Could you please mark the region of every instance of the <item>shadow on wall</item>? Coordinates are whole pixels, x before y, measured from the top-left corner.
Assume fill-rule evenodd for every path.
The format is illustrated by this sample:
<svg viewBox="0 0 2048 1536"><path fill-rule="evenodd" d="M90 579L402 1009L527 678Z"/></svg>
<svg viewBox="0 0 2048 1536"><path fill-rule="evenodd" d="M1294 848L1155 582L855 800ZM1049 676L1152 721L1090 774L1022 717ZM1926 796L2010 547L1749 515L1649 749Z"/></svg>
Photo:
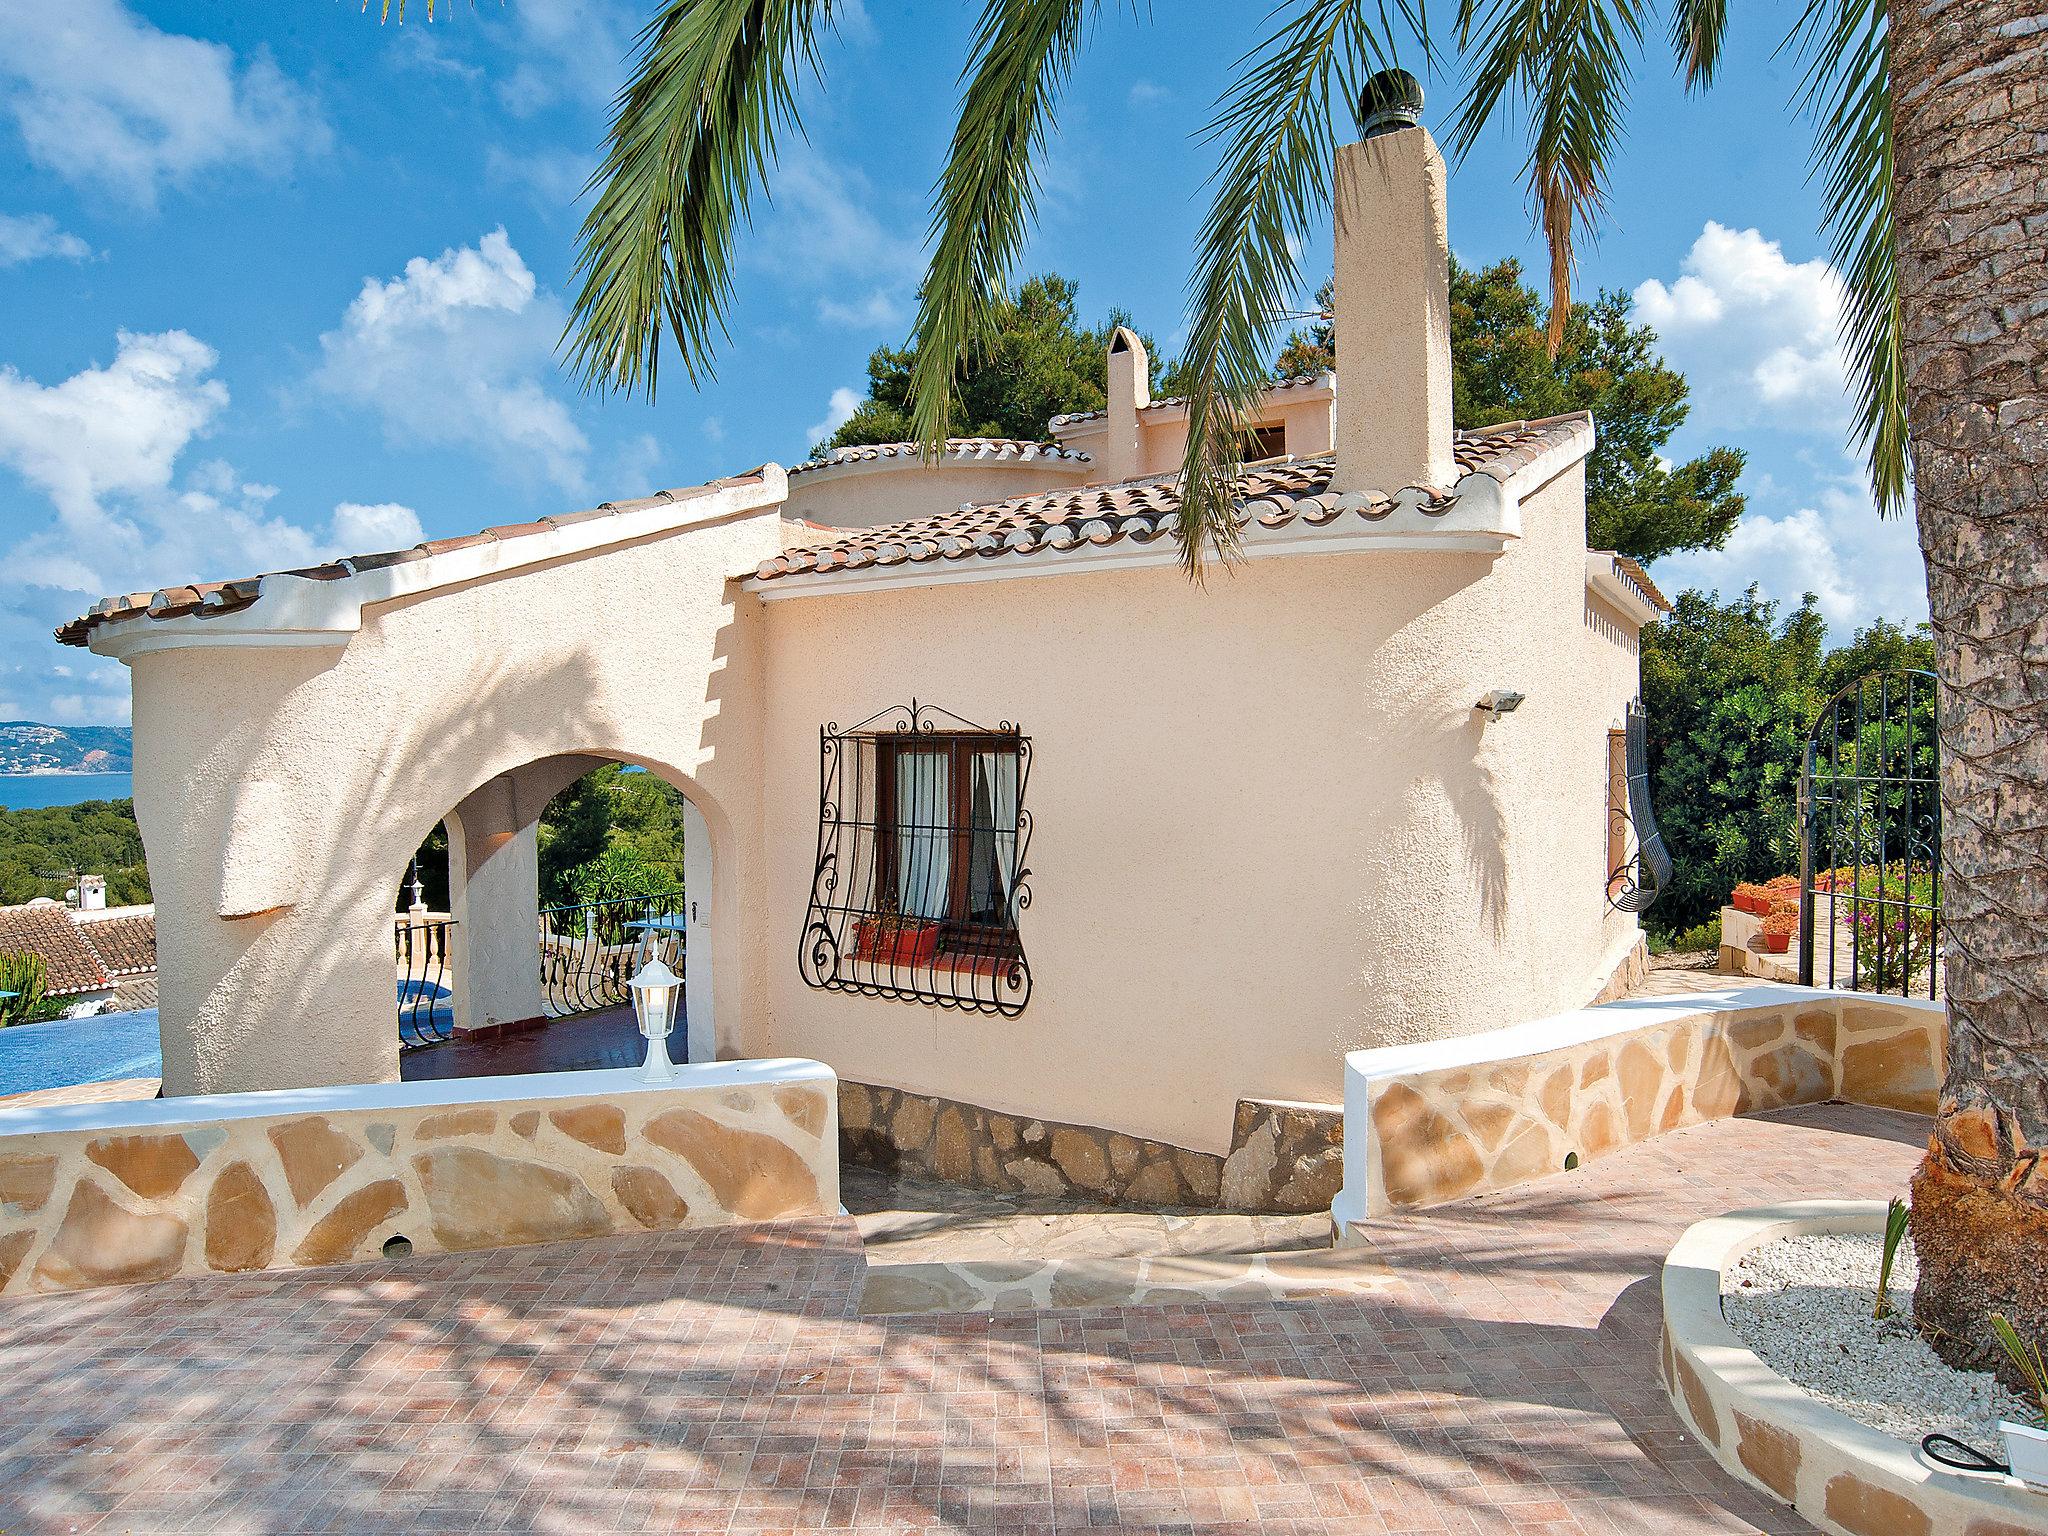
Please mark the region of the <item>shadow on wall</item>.
<svg viewBox="0 0 2048 1536"><path fill-rule="evenodd" d="M190 1034L166 1027L165 1052L169 1092L187 1091L203 1077L211 1083L234 1079L239 1058L298 1065L272 1076L279 1085L398 1078L390 980L390 894L415 849L448 810L488 781L540 758L583 754L642 765L676 786L702 810L716 850L732 836L727 815L693 778L639 748L668 736L697 742L656 698L642 721L607 712L589 684L601 671L590 647L576 647L539 663L497 661L480 668L457 695L411 700L369 720L323 723L319 737L280 738L275 715L250 716L218 743L194 782L230 785L253 774L299 787L327 777L328 734L377 734L371 792L358 803L332 805L327 816L274 832L292 839L298 899L294 905L213 928L237 947L220 983L201 1004ZM303 673L278 694L286 709L313 677L333 664L333 653L307 651ZM188 805L190 821L211 821L222 847L229 836L223 795ZM270 1039L285 1020L295 1026L288 1056ZM166 973L179 964L167 943ZM342 781L334 795L358 792Z"/></svg>

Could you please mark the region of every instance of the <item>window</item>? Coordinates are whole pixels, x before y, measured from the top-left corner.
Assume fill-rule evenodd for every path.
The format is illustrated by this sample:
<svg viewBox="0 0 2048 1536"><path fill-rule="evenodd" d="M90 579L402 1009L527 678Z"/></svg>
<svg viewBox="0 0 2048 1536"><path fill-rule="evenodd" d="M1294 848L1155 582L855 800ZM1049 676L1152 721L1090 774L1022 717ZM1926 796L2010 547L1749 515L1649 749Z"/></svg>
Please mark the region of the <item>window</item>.
<svg viewBox="0 0 2048 1536"><path fill-rule="evenodd" d="M1016 919L1029 900L1023 859L1031 822L1023 803L1031 753L1029 740L1011 725L986 730L939 710L912 704L845 731L829 726L823 731L819 852L799 960L804 980L814 986L1006 1014L1021 1011L1031 986Z"/></svg>
<svg viewBox="0 0 2048 1536"><path fill-rule="evenodd" d="M1286 452L1284 423L1251 427L1246 433L1242 450L1243 461L1251 463L1284 456Z"/></svg>

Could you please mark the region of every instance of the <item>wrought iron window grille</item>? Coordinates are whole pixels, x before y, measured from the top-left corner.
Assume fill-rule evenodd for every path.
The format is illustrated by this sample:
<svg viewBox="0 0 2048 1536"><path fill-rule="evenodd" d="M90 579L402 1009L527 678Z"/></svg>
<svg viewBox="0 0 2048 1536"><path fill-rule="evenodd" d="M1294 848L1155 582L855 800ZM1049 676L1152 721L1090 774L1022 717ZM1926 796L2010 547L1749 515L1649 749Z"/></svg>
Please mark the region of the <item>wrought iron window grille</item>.
<svg viewBox="0 0 2048 1536"><path fill-rule="evenodd" d="M1629 705L1625 722L1625 796L1609 813L1620 821L1616 828L1625 855L1610 875L1607 887L1609 904L1616 910L1638 915L1649 910L1672 881L1673 865L1652 808L1646 737L1646 718L1640 702Z"/></svg>
<svg viewBox="0 0 2048 1536"><path fill-rule="evenodd" d="M798 958L801 979L813 987L1010 1017L1025 1008L1033 985L1016 919L1031 901L1026 858L1033 825L1027 801L1032 741L1010 722L989 729L913 699L844 730L834 722L821 729L819 846Z"/></svg>

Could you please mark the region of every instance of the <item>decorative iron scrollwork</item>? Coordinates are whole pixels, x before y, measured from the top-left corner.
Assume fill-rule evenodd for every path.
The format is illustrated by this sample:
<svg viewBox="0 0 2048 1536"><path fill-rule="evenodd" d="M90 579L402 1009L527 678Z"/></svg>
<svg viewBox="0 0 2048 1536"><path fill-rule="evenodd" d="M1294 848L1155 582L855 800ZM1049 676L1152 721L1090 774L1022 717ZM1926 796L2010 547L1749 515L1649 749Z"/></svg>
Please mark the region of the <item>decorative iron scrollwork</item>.
<svg viewBox="0 0 2048 1536"><path fill-rule="evenodd" d="M1033 985L1016 918L1032 903L1027 855L1033 828L1026 799L1033 748L1018 726L1006 721L991 729L914 700L844 729L832 722L820 730L820 805L817 857L798 954L799 975L809 986L1003 1016L1016 1016L1027 1003Z"/></svg>
<svg viewBox="0 0 2048 1536"><path fill-rule="evenodd" d="M1607 889L1609 904L1616 910L1639 915L1652 907L1670 883L1674 867L1655 819L1651 798L1646 739L1646 719L1640 703L1630 704L1625 720L1625 796L1612 810L1621 846L1627 850L1619 866L1611 871Z"/></svg>

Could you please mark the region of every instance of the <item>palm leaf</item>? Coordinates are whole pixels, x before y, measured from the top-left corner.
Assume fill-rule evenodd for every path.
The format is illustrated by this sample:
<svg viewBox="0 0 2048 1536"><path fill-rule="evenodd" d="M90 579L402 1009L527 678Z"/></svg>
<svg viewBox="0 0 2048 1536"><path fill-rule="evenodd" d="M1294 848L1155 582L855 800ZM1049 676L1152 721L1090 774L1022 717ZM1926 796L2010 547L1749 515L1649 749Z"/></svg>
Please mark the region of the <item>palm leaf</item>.
<svg viewBox="0 0 2048 1536"><path fill-rule="evenodd" d="M734 240L774 160L777 133L796 122L794 93L800 69L817 67L816 38L830 20L832 0L670 0L641 33L639 58L614 107L605 160L591 183L603 187L581 226L576 272L582 281L564 343L587 386L654 392L664 326L693 382L709 378L715 346L726 337L722 316L732 293Z"/></svg>
<svg viewBox="0 0 2048 1536"><path fill-rule="evenodd" d="M991 335L995 310L1023 245L1036 204L1036 166L1054 107L1099 0L987 0L962 77L967 82L947 164L938 185L932 226L933 250L915 324L911 393L914 427L928 459L937 457L951 428L958 368Z"/></svg>
<svg viewBox="0 0 2048 1536"><path fill-rule="evenodd" d="M1233 504L1244 428L1270 378L1266 362L1299 281L1296 245L1327 196L1334 164L1333 91L1354 103L1369 73L1396 62L1395 31L1405 31L1428 49L1422 12L1399 0L1394 11L1367 0L1313 0L1238 63L1238 81L1225 95L1205 134L1224 147L1190 282L1190 325L1184 365L1187 429L1179 519L1182 561L1198 577L1205 552L1230 555L1239 543Z"/></svg>
<svg viewBox="0 0 2048 1536"><path fill-rule="evenodd" d="M1460 44L1473 53L1468 91L1451 135L1454 153L1468 153L1492 116L1510 96L1526 112L1530 151L1525 170L1550 255L1549 347L1553 357L1562 345L1570 312L1574 249L1578 231L1595 227L1603 199L1606 168L1620 141L1632 55L1639 49L1647 6L1643 0L1461 0Z"/></svg>
<svg viewBox="0 0 2048 1536"><path fill-rule="evenodd" d="M1684 68L1689 89L1700 90L1711 85L1717 70L1727 25L1727 0L1675 0L1671 20L1670 35L1673 48Z"/></svg>
<svg viewBox="0 0 2048 1536"><path fill-rule="evenodd" d="M1892 516L1904 509L1911 477L1895 242L1893 128L1888 34L1883 0L1809 0L1793 34L1808 65L1802 92L1817 121L1813 165L1822 178L1824 227L1829 236L1832 260L1845 285L1844 342L1855 377L1857 408L1854 438L1865 450L1874 497L1881 515Z"/></svg>

